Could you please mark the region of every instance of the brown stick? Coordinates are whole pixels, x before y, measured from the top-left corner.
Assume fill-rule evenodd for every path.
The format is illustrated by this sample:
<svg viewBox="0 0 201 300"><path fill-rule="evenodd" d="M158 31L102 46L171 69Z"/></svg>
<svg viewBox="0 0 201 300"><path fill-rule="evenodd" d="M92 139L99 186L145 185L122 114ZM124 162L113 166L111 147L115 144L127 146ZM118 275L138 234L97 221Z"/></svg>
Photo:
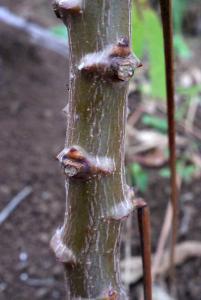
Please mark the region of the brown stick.
<svg viewBox="0 0 201 300"><path fill-rule="evenodd" d="M174 100L174 81L173 58L173 42L172 38L173 34L172 17L172 9L171 0L160 0L161 12L163 26L164 46L165 51L166 71L166 78L167 100L168 122L168 130L169 144L170 158L171 180L171 200L173 211L172 235L171 239L170 260L170 277L173 282L174 276L174 248L176 243L177 237L177 199L176 166L176 154L175 131L175 126L174 115L175 111Z"/></svg>
<svg viewBox="0 0 201 300"><path fill-rule="evenodd" d="M149 209L147 205L143 200L139 199L138 201L137 199L137 204L138 222L140 234L141 248L142 253L143 271L143 275L144 295L144 299L147 300L152 300L152 287L151 266L151 243L150 222L150 216Z"/></svg>

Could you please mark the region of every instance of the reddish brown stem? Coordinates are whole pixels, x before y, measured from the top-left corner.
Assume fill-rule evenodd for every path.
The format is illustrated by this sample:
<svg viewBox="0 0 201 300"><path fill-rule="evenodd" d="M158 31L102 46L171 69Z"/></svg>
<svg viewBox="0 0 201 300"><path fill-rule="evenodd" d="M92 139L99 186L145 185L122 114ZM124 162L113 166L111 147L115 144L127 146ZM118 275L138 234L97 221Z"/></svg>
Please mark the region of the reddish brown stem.
<svg viewBox="0 0 201 300"><path fill-rule="evenodd" d="M141 249L142 253L143 271L143 275L144 295L144 299L147 300L152 300L152 286L151 265L151 243L150 222L150 216L149 209L147 205L143 200L139 199L136 204L137 205L138 221L139 229L140 233Z"/></svg>
<svg viewBox="0 0 201 300"><path fill-rule="evenodd" d="M163 26L164 46L165 51L166 73L166 80L167 100L168 122L168 130L169 144L170 158L171 180L171 200L173 211L172 236L171 242L170 259L170 276L173 281L174 275L174 248L176 243L177 235L177 190L176 159L176 154L175 131L175 123L174 116L175 112L174 97L174 65L173 61L174 57L173 50L173 38L172 13L172 9L171 0L160 0L161 12Z"/></svg>

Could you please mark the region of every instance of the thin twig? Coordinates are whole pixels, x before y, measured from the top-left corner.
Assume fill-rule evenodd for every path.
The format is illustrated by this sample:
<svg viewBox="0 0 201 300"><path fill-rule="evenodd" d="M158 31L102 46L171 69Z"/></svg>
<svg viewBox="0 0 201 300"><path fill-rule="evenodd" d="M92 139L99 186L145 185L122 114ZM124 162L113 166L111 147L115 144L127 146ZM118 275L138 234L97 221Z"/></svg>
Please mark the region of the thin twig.
<svg viewBox="0 0 201 300"><path fill-rule="evenodd" d="M143 200L138 200L137 204L138 222L139 229L140 233L141 249L142 253L143 271L143 275L144 295L144 300L152 300L152 284L151 263L151 242L150 221L150 215L148 206L144 202Z"/></svg>
<svg viewBox="0 0 201 300"><path fill-rule="evenodd" d="M2 225L10 215L17 207L20 203L28 197L32 192L32 187L27 186L12 199L9 203L3 210L0 214L0 225Z"/></svg>
<svg viewBox="0 0 201 300"><path fill-rule="evenodd" d="M176 161L176 157L175 126L175 122L174 118L175 114L174 93L174 64L173 41L173 31L172 4L172 0L160 0L161 14L162 18L163 30L164 43L165 61L166 80L167 100L168 122L169 152L170 150L170 159L171 179L170 177L171 185L171 197L170 195L173 210L172 227L171 236L170 259L170 274L171 284L174 280L174 257L175 255L174 250L177 238L177 221L178 206L177 195L178 193L177 188Z"/></svg>
<svg viewBox="0 0 201 300"><path fill-rule="evenodd" d="M67 56L69 51L67 42L64 40L53 35L49 30L42 27L16 15L9 11L7 8L0 6L0 22L2 22L8 25L23 31L28 34L31 39L30 40L32 43L50 50L55 52L60 55L65 57Z"/></svg>

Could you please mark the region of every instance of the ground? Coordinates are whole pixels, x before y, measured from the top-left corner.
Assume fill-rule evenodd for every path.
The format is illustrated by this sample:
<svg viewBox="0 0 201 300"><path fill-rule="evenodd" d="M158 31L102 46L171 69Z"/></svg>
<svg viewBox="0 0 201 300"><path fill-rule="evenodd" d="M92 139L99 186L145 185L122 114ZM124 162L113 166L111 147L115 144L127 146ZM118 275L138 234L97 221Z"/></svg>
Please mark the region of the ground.
<svg viewBox="0 0 201 300"><path fill-rule="evenodd" d="M0 159L1 163L0 184L0 210L2 210L11 199L15 195L26 186L31 186L33 190L32 194L23 202L1 226L0 258L1 262L0 279L0 300L55 299L64 299L65 295L62 266L57 263L49 247L49 241L53 232L63 221L65 205L64 179L54 156L63 148L65 133L65 116L61 109L66 105L67 93L66 83L67 65L64 58L56 54L30 44L23 33L1 24L0 35L1 44L0 49L0 137ZM149 204L151 209L152 236L153 250L155 250L165 211L169 192L168 180L161 179L159 185L158 178L153 171L150 181L149 189L144 196ZM178 296L179 300L201 300L201 289L200 281L201 275L201 258L193 258L176 269ZM201 192L200 179L188 184L183 184L181 192L181 201L189 201L193 208L193 216L186 237L179 236L179 240L200 240L201 221L200 217L201 205L199 198ZM44 25L54 24L51 13L45 10L50 10L50 5L39 10L39 1L34 1L34 5L20 6L26 1L18 1L14 6L13 1L2 0L2 4L8 5L14 11L23 15L23 11L29 12L30 18ZM139 240L135 240L133 253L139 254ZM45 11L45 17L39 16Z"/></svg>

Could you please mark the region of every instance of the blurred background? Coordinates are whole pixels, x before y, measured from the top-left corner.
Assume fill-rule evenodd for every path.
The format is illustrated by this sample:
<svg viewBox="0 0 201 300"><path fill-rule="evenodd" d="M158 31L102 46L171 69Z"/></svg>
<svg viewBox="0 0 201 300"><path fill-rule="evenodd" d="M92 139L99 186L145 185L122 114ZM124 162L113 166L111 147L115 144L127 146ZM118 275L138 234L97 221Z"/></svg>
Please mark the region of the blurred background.
<svg viewBox="0 0 201 300"><path fill-rule="evenodd" d="M68 51L66 30L59 20L53 15L50 0L21 0L17 1L1 0L0 5L0 158L1 166L0 187L0 300L55 299L64 299L65 295L62 265L57 263L49 247L49 241L54 230L63 223L65 204L65 195L64 184L59 165L55 160L56 154L63 148L65 133L65 116L62 110L67 101L67 83L68 66L67 55ZM155 270L154 300L172 300L201 300L201 220L200 216L201 206L201 92L201 4L199 0L173 0L175 65L177 141L177 165L180 209L178 231L178 243L176 247L176 267L175 298L170 297L167 290L168 282L167 251L169 244L169 235L171 220L171 212L168 205L170 190L169 179L166 112L164 62L162 33L158 1L137 0L132 10L132 46L136 54L143 61L143 68L136 71L135 77L129 88L129 109L126 144L126 166L128 182L134 187L137 195L143 197L149 204L151 212L153 262ZM127 222L121 250L123 280L130 291L130 299L141 299L141 289L142 277L139 239L135 213Z"/></svg>

